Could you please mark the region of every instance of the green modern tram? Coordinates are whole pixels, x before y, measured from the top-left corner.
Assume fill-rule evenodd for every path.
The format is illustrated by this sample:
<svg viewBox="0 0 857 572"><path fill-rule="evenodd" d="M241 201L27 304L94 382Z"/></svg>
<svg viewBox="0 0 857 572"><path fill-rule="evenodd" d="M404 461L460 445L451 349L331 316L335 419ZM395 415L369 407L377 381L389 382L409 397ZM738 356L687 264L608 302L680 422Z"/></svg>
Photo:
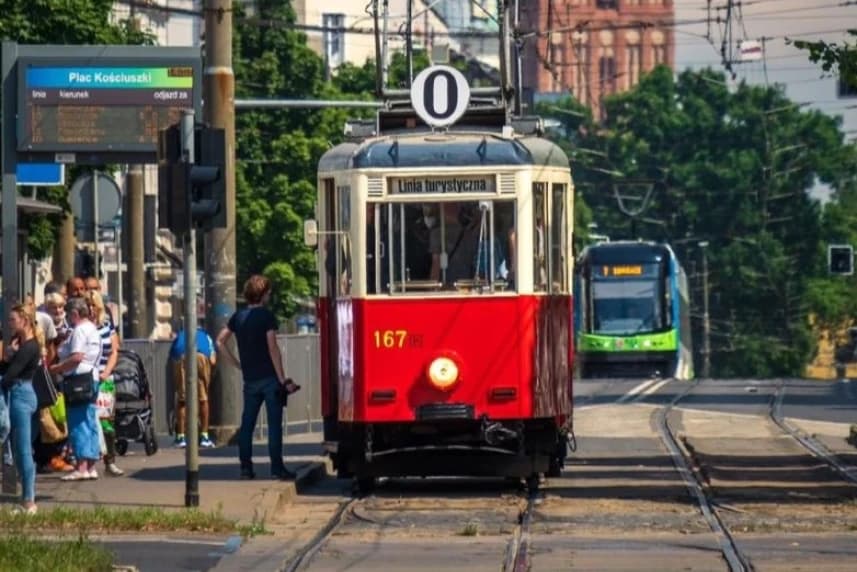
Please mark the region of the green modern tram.
<svg viewBox="0 0 857 572"><path fill-rule="evenodd" d="M689 295L687 277L674 252L667 244L628 241L602 243L585 248L576 264L575 293L575 360L581 377L644 377L655 376L688 379L693 377Z"/></svg>

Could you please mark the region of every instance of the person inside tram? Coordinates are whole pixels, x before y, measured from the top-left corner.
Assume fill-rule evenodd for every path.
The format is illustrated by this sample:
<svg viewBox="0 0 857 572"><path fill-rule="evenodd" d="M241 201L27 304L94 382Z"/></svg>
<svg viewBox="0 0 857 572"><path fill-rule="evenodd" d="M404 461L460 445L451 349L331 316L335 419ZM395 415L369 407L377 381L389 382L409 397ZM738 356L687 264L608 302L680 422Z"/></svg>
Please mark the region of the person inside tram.
<svg viewBox="0 0 857 572"><path fill-rule="evenodd" d="M442 256L446 254L446 270L444 282L444 287L453 287L456 281L472 279L474 274L473 268L478 242L478 229L473 229L474 217L469 217L464 204L447 202L442 205L441 211L444 218L445 234L445 240L442 239L440 224L431 229L429 246L432 257L432 263L430 277L431 281L441 281L444 277L442 271ZM475 221L478 226L478 216Z"/></svg>
<svg viewBox="0 0 857 572"><path fill-rule="evenodd" d="M406 226L407 235L405 252L408 281L422 281L429 280L432 262L430 251L430 235L432 227L438 224L436 218L436 208L431 205L426 204L409 207Z"/></svg>

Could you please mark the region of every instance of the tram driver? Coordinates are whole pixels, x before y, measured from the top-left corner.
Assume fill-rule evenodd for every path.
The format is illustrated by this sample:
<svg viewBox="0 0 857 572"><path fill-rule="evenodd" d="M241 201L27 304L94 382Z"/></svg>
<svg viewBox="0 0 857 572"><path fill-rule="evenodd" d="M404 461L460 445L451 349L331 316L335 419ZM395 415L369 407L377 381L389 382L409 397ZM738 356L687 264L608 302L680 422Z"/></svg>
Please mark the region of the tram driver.
<svg viewBox="0 0 857 572"><path fill-rule="evenodd" d="M478 244L478 236L473 227L473 219L468 219L465 215L465 203L444 202L441 208L444 224L445 238L441 232L441 225L436 225L431 229L429 239L429 249L432 256L430 279L436 282L443 281L444 287L454 287L455 282L460 280L473 279L473 264ZM441 272L445 258L445 274Z"/></svg>

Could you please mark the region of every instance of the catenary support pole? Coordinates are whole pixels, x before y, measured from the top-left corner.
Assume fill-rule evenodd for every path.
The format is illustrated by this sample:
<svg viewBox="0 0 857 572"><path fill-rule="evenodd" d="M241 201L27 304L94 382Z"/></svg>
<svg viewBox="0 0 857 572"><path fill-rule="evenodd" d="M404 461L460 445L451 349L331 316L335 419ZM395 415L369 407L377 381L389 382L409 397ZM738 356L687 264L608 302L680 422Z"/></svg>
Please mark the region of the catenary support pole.
<svg viewBox="0 0 857 572"><path fill-rule="evenodd" d="M185 350L185 400L187 416L186 423L187 444L186 449L186 480L185 507L199 507L199 472L198 403L196 343L197 313L196 278L196 235L193 221L190 214L191 191L190 168L194 160L194 111L185 110L182 115L181 130L183 160L187 175L185 181L187 186L186 193L188 220L188 230L184 235L183 251L184 257L184 296L185 312L184 329L186 345Z"/></svg>
<svg viewBox="0 0 857 572"><path fill-rule="evenodd" d="M146 308L146 297L144 259L144 174L142 165L131 165L128 172L126 182L126 209L128 257L128 311L129 337L139 339L148 337L149 332L146 331L147 322L145 314Z"/></svg>
<svg viewBox="0 0 857 572"><path fill-rule="evenodd" d="M711 352L710 341L709 292L708 269L707 250L708 242L701 242L700 246L702 254L703 301L703 361L702 374L703 378L710 378L710 356Z"/></svg>
<svg viewBox="0 0 857 572"><path fill-rule="evenodd" d="M224 128L226 138L226 165L222 175L225 180L226 192L227 228L210 230L205 238L206 329L212 336L225 326L236 305L235 155L234 76L232 66L232 0L205 0L206 58L204 72L205 123L214 128ZM233 441L237 431L242 400L238 371L226 364L215 369L209 404L212 418L212 432L219 443Z"/></svg>

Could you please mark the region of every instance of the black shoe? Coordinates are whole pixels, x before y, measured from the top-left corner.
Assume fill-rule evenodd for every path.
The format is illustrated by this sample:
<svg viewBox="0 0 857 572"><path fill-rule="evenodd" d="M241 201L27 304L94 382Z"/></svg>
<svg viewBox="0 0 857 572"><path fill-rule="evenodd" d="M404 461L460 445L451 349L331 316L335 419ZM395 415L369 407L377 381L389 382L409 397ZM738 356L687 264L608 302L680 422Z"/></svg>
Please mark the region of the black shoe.
<svg viewBox="0 0 857 572"><path fill-rule="evenodd" d="M282 469L284 470L272 474L272 478L277 480L292 481L296 479L297 474L287 469Z"/></svg>
<svg viewBox="0 0 857 572"><path fill-rule="evenodd" d="M255 478L255 474L252 469L242 469L241 472L240 478L243 480L251 480Z"/></svg>

